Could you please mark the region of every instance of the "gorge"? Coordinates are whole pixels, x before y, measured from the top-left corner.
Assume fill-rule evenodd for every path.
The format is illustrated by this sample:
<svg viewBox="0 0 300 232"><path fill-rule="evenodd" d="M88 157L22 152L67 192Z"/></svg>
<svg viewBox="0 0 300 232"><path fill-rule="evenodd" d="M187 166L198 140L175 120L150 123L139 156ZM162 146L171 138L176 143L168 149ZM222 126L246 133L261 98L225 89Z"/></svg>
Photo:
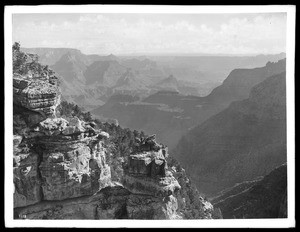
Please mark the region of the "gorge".
<svg viewBox="0 0 300 232"><path fill-rule="evenodd" d="M61 75L50 72L42 65L43 73L35 75L15 71L13 78L13 127L14 215L15 219L201 219L286 217L286 120L285 59L268 62L262 67L232 70L224 81L205 96L186 94L198 92L172 75L162 78L158 78L163 72L157 63L148 59L121 59L115 56L86 56L75 50L64 50L52 52L51 48L43 59L50 61L51 67ZM82 108L65 102L67 99L93 109L92 114L81 112ZM65 107L71 106L71 111L67 113ZM149 79L141 81L146 73ZM77 93L85 93L82 99Z"/></svg>
<svg viewBox="0 0 300 232"><path fill-rule="evenodd" d="M103 124L94 122L86 122L75 116L67 117L56 111L61 99L59 84L56 76L30 76L15 74L13 79L14 99L13 117L14 127L13 167L14 177L14 219L205 219L222 216L215 213L212 205L201 197L180 166L175 166L167 161L168 153L166 147L157 143L153 137L147 140L141 136L145 143L128 146L130 153L122 153L114 143L113 136L102 129ZM109 126L122 132L122 128L111 125ZM154 148L147 144L157 144Z"/></svg>

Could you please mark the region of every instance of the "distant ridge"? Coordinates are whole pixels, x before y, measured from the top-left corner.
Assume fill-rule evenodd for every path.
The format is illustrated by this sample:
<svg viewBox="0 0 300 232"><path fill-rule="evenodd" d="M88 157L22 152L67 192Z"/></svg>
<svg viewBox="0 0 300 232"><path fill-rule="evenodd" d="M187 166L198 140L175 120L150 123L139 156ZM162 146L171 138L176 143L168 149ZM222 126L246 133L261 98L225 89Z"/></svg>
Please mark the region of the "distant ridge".
<svg viewBox="0 0 300 232"><path fill-rule="evenodd" d="M179 142L174 151L175 157L181 162L201 191L205 191L213 196L217 192L225 188L232 186L236 183L248 180L252 180L258 176L265 175L277 166L286 162L286 93L285 85L286 75L287 73L283 72L267 78L253 87L247 99L232 102L229 107L190 130Z"/></svg>
<svg viewBox="0 0 300 232"><path fill-rule="evenodd" d="M276 61L286 54L267 56L263 55L252 57L201 56L163 56L159 57L153 56L122 57L115 54L100 55L94 54L88 55L81 52L80 50L71 48L40 48L20 48L25 52L37 54L41 63L47 65L60 75L62 83L63 97L83 107L91 109L100 106L114 94L118 93L138 95L141 97L147 97L160 90L175 90L184 95L205 96L225 78L233 69L240 68L250 68L262 66L269 61ZM131 74L126 74L128 68L132 69ZM174 73L174 78L167 78L172 76Z"/></svg>
<svg viewBox="0 0 300 232"><path fill-rule="evenodd" d="M64 50L62 51L71 50L75 50L79 51L84 54L90 56L106 56L111 57L109 56L120 57L144 57L151 56L149 57L156 56L181 56L186 57L205 56L209 56L213 57L215 56L220 57L218 56L238 57L248 57L269 56L281 56L281 59L282 58L286 57L286 53L282 52L271 54L252 53L248 54L240 54L220 53L125 53L115 54L109 53L103 54L105 53L100 54L90 53L91 54L84 53L80 50L81 49L61 47L62 48L56 47L36 47L30 48L22 47L21 49L25 52L37 51L48 50Z"/></svg>
<svg viewBox="0 0 300 232"><path fill-rule="evenodd" d="M269 54L262 54L258 53L246 54L239 54L221 53L129 53L117 54L117 56L123 57L130 56L135 56L133 57L142 56L146 56L144 57L150 56L148 57L157 56L181 56L185 57L204 56L213 56L211 57L218 56L239 57L247 57L266 56L276 56L280 55L285 58L286 54L285 52L279 52L281 53Z"/></svg>
<svg viewBox="0 0 300 232"><path fill-rule="evenodd" d="M149 133L156 133L158 137L162 141L168 145L170 149L173 149L184 134L192 128L202 123L213 115L218 113L228 107L232 101L243 100L248 98L251 88L257 84L263 81L270 76L274 74L278 74L285 71L285 60L272 63L259 68L249 69L239 69L231 72L240 74L234 76L228 75L227 80L222 84L215 88L214 93L204 97L185 94L179 91L165 91L164 89L158 90L142 99L135 104L125 104L116 101L107 103L97 108L92 112L96 115L102 115L108 118L114 118L118 120L121 125L127 127L145 131ZM224 94L224 89L226 89Z"/></svg>

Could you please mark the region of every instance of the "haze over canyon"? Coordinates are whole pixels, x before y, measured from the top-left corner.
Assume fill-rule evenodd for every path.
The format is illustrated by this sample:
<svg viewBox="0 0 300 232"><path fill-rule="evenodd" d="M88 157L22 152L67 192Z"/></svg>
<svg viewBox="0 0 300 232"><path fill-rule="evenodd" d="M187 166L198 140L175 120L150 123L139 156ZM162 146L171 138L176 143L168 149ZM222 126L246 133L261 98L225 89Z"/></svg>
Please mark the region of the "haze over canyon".
<svg viewBox="0 0 300 232"><path fill-rule="evenodd" d="M280 13L260 14L209 14L205 15L171 14L56 14L57 18L49 14L24 15L16 14L13 18L13 147L14 219L188 219L287 218L287 134L286 97L287 63L285 44L286 14Z"/></svg>

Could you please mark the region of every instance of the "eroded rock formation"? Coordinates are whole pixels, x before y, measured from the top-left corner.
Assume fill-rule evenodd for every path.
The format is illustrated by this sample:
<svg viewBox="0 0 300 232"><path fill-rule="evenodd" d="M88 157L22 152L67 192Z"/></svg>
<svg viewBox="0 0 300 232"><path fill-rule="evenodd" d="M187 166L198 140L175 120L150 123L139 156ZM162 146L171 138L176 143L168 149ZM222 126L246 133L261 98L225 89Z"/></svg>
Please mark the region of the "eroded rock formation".
<svg viewBox="0 0 300 232"><path fill-rule="evenodd" d="M176 173L167 164L168 153L167 148L155 142L155 136L148 137L141 143L137 145L132 154L125 158L122 165L118 167L111 165L114 158L107 147L112 143L107 132L96 129L96 125L91 122L85 122L76 117L66 118L56 117L55 110L60 101L60 96L58 84L46 78L32 79L19 76L14 76L14 146L13 150L14 168L14 210L15 218L25 219L159 219L212 218L213 210L212 206L201 198L197 191L186 185L188 179L185 174L178 169ZM122 169L124 174L118 181L112 179L112 169Z"/></svg>
<svg viewBox="0 0 300 232"><path fill-rule="evenodd" d="M55 108L59 105L60 101L60 97L59 88L57 82L53 81L53 78L49 79L45 78L31 78L25 77L15 74L13 80L13 85L14 97L13 99L15 104L22 106L30 110L38 112L46 116L55 115Z"/></svg>

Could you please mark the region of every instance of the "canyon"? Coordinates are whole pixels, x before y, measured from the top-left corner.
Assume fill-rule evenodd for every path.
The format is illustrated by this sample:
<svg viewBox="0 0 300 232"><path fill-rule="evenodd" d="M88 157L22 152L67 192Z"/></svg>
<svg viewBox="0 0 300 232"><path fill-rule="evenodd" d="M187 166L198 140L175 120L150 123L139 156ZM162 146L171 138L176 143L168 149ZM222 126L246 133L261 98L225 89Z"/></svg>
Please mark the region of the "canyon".
<svg viewBox="0 0 300 232"><path fill-rule="evenodd" d="M248 98L244 100L232 102L229 107L205 121L188 132L179 142L173 154L189 172L193 180L197 185L198 189L212 196L223 189L230 187L237 183L245 181L250 181L256 177L265 175L278 166L286 162L287 157L286 146L286 91L285 86L286 76L285 72L269 77L252 88Z"/></svg>
<svg viewBox="0 0 300 232"><path fill-rule="evenodd" d="M286 163L277 167L265 176L252 181L246 181L235 185L235 186L222 191L220 195L211 200L214 206L220 208L224 219L229 218L231 219L236 218L285 218L289 215L287 215L287 164Z"/></svg>
<svg viewBox="0 0 300 232"><path fill-rule="evenodd" d="M184 95L206 96L212 89L220 84L223 80L233 69L240 68L252 68L264 65L269 61L274 62L285 57L284 53L272 55L244 56L194 56L126 56L83 54L80 50L69 48L20 48L27 53L38 54L40 63L47 65L57 73L60 77L62 93L63 99L83 107L87 110L92 110L104 104L112 95L119 94L128 94L145 98L159 90L174 90L179 92Z"/></svg>
<svg viewBox="0 0 300 232"><path fill-rule="evenodd" d="M210 219L214 217L221 217L220 213L215 213L212 205L201 197L186 175L184 169L167 161L169 155L165 146L158 145L154 149L146 144L158 144L153 138L146 143L135 146L135 151L126 156L119 156L113 153L114 144L109 134L98 127L96 123L83 121L76 117L57 117L56 109L61 100L59 85L54 78L31 78L24 76L14 75L13 83L14 87L14 112L13 116L14 128L13 166L14 180L14 219L21 219Z"/></svg>
<svg viewBox="0 0 300 232"><path fill-rule="evenodd" d="M187 81L177 77L188 75L188 72L165 75L168 68L160 66L163 62L177 63L186 59L193 65L193 59L180 57L175 59L156 57L156 61L145 58L126 58L113 56L85 55L75 49L37 49L44 63L48 60L57 73L37 75L13 73L13 131L14 219L199 219L287 217L286 179L286 118L285 59L269 61L262 67L233 69L224 81L205 96L200 96L198 87L193 86L192 76ZM90 113L78 114L83 109L64 101L69 100L92 110L93 118ZM225 71L232 63L223 58ZM243 58L244 65L252 59ZM259 61L252 58L253 65ZM258 60L267 58L257 56Z"/></svg>
<svg viewBox="0 0 300 232"><path fill-rule="evenodd" d="M119 97L114 96L107 100L105 104L96 109L91 111L95 116L102 118L113 118L117 119L120 125L137 130L142 130L150 134L155 133L158 139L169 146L170 149L174 149L181 138L183 136L194 127L202 123L209 118L225 109L234 101L247 99L249 95L251 88L271 76L285 71L285 58L276 62L269 62L262 67L251 69L236 69L231 72L221 85L213 89L211 93L203 97L181 94L180 92L172 90L161 90L143 99L128 99L127 95L119 95Z"/></svg>

